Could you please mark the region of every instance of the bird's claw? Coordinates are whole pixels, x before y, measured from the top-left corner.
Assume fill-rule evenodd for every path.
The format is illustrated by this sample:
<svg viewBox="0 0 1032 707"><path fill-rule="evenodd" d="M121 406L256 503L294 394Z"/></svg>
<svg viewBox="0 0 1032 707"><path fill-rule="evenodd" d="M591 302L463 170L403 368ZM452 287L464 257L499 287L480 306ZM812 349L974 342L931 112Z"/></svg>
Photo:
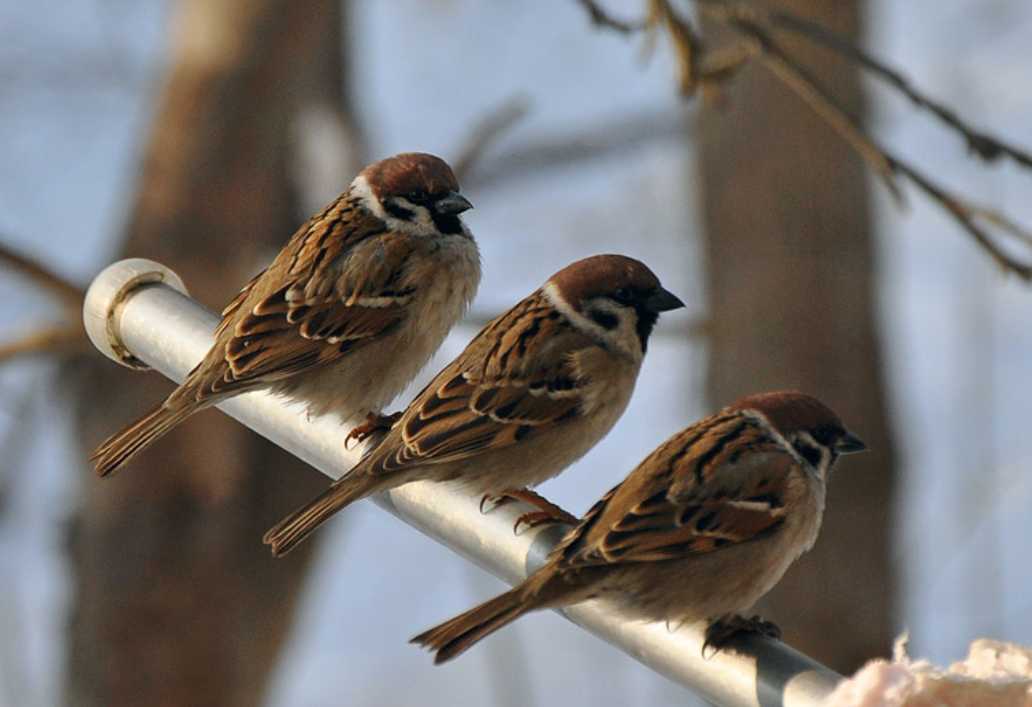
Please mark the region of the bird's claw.
<svg viewBox="0 0 1032 707"><path fill-rule="evenodd" d="M774 640L780 640L781 634L780 628L772 622L763 620L757 615L748 618L735 614L731 614L713 622L707 627L702 652L704 658L708 660L718 652L726 648L731 639L735 636L742 633L758 633ZM708 650L712 651L707 655Z"/></svg>
<svg viewBox="0 0 1032 707"><path fill-rule="evenodd" d="M347 435L344 440L344 444L345 450L350 449L349 444L353 441L359 444L365 441L377 431L390 429L397 421L401 416L402 412L397 412L390 415L385 415L369 412L366 417L366 423L354 427Z"/></svg>
<svg viewBox="0 0 1032 707"><path fill-rule="evenodd" d="M539 510L526 512L518 517L513 527L514 534L519 535L521 531L521 526L525 526L524 530L529 530L544 524L557 523L576 524L579 519L555 504L548 501L538 494L528 489L511 489L495 495L485 495L481 500L480 509L483 514L485 504L489 502L497 507L514 500L519 500Z"/></svg>

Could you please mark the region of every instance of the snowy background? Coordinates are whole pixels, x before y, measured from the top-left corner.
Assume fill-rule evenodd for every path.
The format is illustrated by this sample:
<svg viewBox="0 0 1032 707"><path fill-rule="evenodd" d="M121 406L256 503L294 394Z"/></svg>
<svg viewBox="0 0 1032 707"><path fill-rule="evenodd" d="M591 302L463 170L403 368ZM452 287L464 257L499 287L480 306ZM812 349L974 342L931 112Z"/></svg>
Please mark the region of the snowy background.
<svg viewBox="0 0 1032 707"><path fill-rule="evenodd" d="M650 263L668 287L693 305L662 320L631 407L613 434L579 464L545 487L547 496L581 513L658 443L707 411L701 402L703 347L678 335L702 310L702 269L683 241L684 223L692 223L692 156L676 129L696 112L674 95L674 72L666 46L647 59L639 41L592 30L577 3L542 0L398 0L358 4L353 31L357 99L374 156L415 148L452 157L478 119L516 96L527 101L531 112L493 150L576 138L582 131L635 119L644 126L641 139L605 160L585 160L543 176L524 173L493 188L463 185L477 209L468 216L485 256L484 282L474 315L481 319L507 308L567 262L597 252L621 251ZM992 636L1032 645L1032 570L1029 565L1032 483L1032 289L1002 275L955 225L916 195L901 213L878 191L880 305L891 405L902 456L897 555L903 581L896 627L912 632L911 653L943 664L962 657L974 637ZM268 700L269 705L541 704L606 705L686 703L688 693L550 613L530 615L443 669L405 642L411 635L497 592L502 585L368 504L359 504L346 522L328 528L299 620ZM170 6L169 0L4 0L0 16L0 238L84 284L114 256L159 85ZM68 419L41 387L53 384L48 363L25 361L0 367L0 707L60 705L64 620L75 593L62 552L62 526L77 501ZM971 121L1026 147L1032 146L1031 4L1023 0L881 0L869 4L868 46ZM955 188L1032 225L1032 177L1006 165L985 169L968 160L959 140L880 90L871 90L874 129L888 144ZM36 292L4 272L0 274L0 328L6 340L54 312ZM440 357L449 360L474 332L458 328ZM519 228L528 204L536 207L533 231Z"/></svg>

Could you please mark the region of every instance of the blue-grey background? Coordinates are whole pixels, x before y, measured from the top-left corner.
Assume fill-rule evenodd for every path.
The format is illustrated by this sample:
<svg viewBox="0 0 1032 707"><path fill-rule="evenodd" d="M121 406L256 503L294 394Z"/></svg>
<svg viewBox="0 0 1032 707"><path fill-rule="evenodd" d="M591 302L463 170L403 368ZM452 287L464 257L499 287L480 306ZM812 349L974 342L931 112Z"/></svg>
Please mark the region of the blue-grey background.
<svg viewBox="0 0 1032 707"><path fill-rule="evenodd" d="M453 157L479 119L515 97L526 100L530 113L490 149L501 150L545 141L572 141L624 120L641 121L644 134L625 148L540 174L525 173L467 193L477 206L468 218L484 253L484 282L473 315L482 320L513 304L565 263L594 252L621 251L650 262L668 287L690 302L688 311L663 318L631 407L612 435L543 492L574 512L582 512L663 439L709 411L701 398L705 345L679 335L704 310L704 271L686 234L694 230L692 149L676 126L689 124L697 108L676 97L674 69L665 43L648 55L639 40L592 30L577 3L548 0L397 0L354 4L351 51L357 102L373 158L415 148ZM954 224L915 193L901 212L875 184L881 326L892 415L902 457L896 555L902 577L897 629L911 631L911 653L943 664L964 657L968 642L983 635L1032 644L1032 580L1027 539L1032 531L1032 290L1002 275ZM435 669L426 655L405 643L410 636L498 591L502 585L366 503L328 530L291 641L268 701L270 705L536 704L605 705L685 703L685 692L552 614L531 615L447 667ZM0 238L85 284L115 256L160 83L173 6L169 0L4 0L0 5ZM0 367L0 483L5 504L0 526L0 707L61 704L65 619L76 592L62 551L63 527L79 496L69 419L45 387L59 384L46 361L20 361ZM1031 5L1023 0L878 0L868 3L867 46L976 124L1024 146L1032 145ZM1032 177L1009 165L986 168L969 160L959 139L871 83L871 126L876 135L949 186L1032 225ZM0 274L0 330L7 341L58 315L42 294L5 271ZM430 371L459 351L475 329L459 327ZM629 17L640 3L610 3ZM337 193L345 184L327 184L322 195Z"/></svg>

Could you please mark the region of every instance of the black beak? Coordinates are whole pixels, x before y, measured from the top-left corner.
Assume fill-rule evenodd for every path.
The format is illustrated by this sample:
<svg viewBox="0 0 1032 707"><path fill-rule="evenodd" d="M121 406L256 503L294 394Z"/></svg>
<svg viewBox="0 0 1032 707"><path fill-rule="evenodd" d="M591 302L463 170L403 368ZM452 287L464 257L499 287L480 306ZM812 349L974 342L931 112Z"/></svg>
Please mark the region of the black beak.
<svg viewBox="0 0 1032 707"><path fill-rule="evenodd" d="M661 287L657 291L650 295L645 304L648 310L657 313L684 307L684 304L678 297Z"/></svg>
<svg viewBox="0 0 1032 707"><path fill-rule="evenodd" d="M433 208L437 213L445 215L457 215L473 208L472 203L457 192L450 191L433 202Z"/></svg>
<svg viewBox="0 0 1032 707"><path fill-rule="evenodd" d="M853 433L847 430L844 435L834 442L834 450L837 454L842 455L857 453L868 450L868 446L863 440Z"/></svg>

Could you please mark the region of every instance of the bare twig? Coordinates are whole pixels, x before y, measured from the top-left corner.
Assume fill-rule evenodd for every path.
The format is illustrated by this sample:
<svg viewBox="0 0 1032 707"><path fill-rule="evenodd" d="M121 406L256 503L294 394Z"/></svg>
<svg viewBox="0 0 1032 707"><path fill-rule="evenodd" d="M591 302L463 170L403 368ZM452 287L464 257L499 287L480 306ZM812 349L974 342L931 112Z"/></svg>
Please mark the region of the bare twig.
<svg viewBox="0 0 1032 707"><path fill-rule="evenodd" d="M959 116L952 109L919 91L906 77L838 33L804 19L793 13L781 10L768 10L722 0L692 0L695 4L707 8L726 24L739 22L793 32L843 56L887 83L919 108L929 111L964 139L970 151L986 161L994 161L1003 156L1009 157L1024 167L1032 169L1032 154L974 127ZM687 24L678 18L668 0L647 0L650 20L643 23L630 23L614 20L592 0L577 0L588 12L596 26L628 34L653 27L656 19L675 20L667 24L674 41L675 49L682 58L682 87L684 83L683 67L692 62L684 62L684 52L699 54L700 44L697 37L682 32ZM693 56L690 61L698 62L701 57Z"/></svg>
<svg viewBox="0 0 1032 707"><path fill-rule="evenodd" d="M35 355L63 354L81 350L85 351L89 348L87 338L81 324L77 322L73 324L56 326L31 332L22 338L9 343L0 344L0 363L22 356Z"/></svg>
<svg viewBox="0 0 1032 707"><path fill-rule="evenodd" d="M56 273L46 266L26 256L17 253L0 243L0 262L5 263L29 279L50 291L65 305L80 311L85 297L84 290Z"/></svg>
<svg viewBox="0 0 1032 707"><path fill-rule="evenodd" d="M1032 281L1032 265L1019 261L1002 250L978 224L975 218L980 217L995 222L1000 218L995 213L979 207L974 207L936 185L929 179L904 162L889 156L893 169L905 175L934 201L940 204L990 255L1005 272L1013 272L1026 281ZM1022 230L1018 229L1022 239L1027 240L1030 236Z"/></svg>
<svg viewBox="0 0 1032 707"><path fill-rule="evenodd" d="M700 72L697 59L702 54L701 41L690 24L676 13L666 0L649 0L647 26L653 31L659 28L665 28L672 38L674 49L677 54L680 74L680 92L686 96L692 95L699 88Z"/></svg>
<svg viewBox="0 0 1032 707"><path fill-rule="evenodd" d="M85 348L87 341L80 318L85 295L83 290L45 265L0 245L0 260L34 283L39 285L52 294L64 310L67 323L33 331L22 338L8 343L0 344L0 363L23 355L63 353Z"/></svg>
<svg viewBox="0 0 1032 707"><path fill-rule="evenodd" d="M995 226L1011 236L1032 248L1032 235L1015 222L1005 216L986 207L968 203L967 208L976 216Z"/></svg>
<svg viewBox="0 0 1032 707"><path fill-rule="evenodd" d="M592 22L597 27L613 30L625 34L631 34L644 28L644 23L637 23L616 19L605 10L594 0L576 0L587 11Z"/></svg>
<svg viewBox="0 0 1032 707"><path fill-rule="evenodd" d="M791 31L837 53L883 80L906 97L918 108L928 110L965 139L968 149L987 162L1006 156L1025 168L1032 168L1032 155L970 126L950 109L919 92L900 74L874 58L838 34L784 11L765 11L728 0L692 0L706 15L736 31L746 46L723 56L732 58L713 62L713 52L705 53L700 39L689 23L676 13L669 0L649 0L646 27L652 30L662 28L669 34L679 61L681 90L684 95L728 81L751 56L759 57L774 74L798 95L866 161L897 200L903 201L898 177L905 177L942 208L1007 272L1015 273L1026 281L1032 281L1032 266L1007 253L991 237L980 221L1006 232L1026 246L1032 247L1032 233L997 211L974 205L934 184L915 167L885 150L864 132L860 125L789 51L774 39L773 30Z"/></svg>
<svg viewBox="0 0 1032 707"><path fill-rule="evenodd" d="M469 137L459 149L457 155L450 161L460 182L492 143L526 116L529 110L529 101L524 97L516 97L507 101L484 117L472 130Z"/></svg>
<svg viewBox="0 0 1032 707"><path fill-rule="evenodd" d="M611 119L600 119L597 123L581 127L575 132L558 134L528 142L517 142L499 149L490 158L477 161L462 177L463 188L496 188L505 183L523 179L542 170L568 167L572 164L581 164L640 152L644 145L673 145L681 140L693 116L678 111L648 112Z"/></svg>
<svg viewBox="0 0 1032 707"><path fill-rule="evenodd" d="M898 200L902 197L894 175L904 175L950 214L990 255L1007 272L1013 272L1026 281L1032 280L1032 266L1020 261L1003 251L977 222L977 216L999 226L1024 242L1032 244L1032 234L997 212L982 207L977 209L958 197L937 186L907 162L891 155L863 132L858 123L843 110L826 90L774 40L757 18L757 14L728 4L720 0L697 0L708 12L754 41L761 57L774 73L800 96L868 162ZM971 135L964 126L952 122L954 127L972 141Z"/></svg>
<svg viewBox="0 0 1032 707"><path fill-rule="evenodd" d="M678 57L680 91L683 96L687 97L699 92L704 100L711 103L723 103L723 88L733 76L755 53L751 48L742 43L714 50L708 48L703 52L703 42L689 21L676 13L666 0L649 0L645 26L649 31L650 43L658 30L664 30L671 36L674 49Z"/></svg>
<svg viewBox="0 0 1032 707"><path fill-rule="evenodd" d="M989 163L1003 156L1007 156L1026 168L1032 168L1032 155L989 134L978 130L959 117L953 110L918 91L902 74L867 53L844 37L787 12L777 11L769 13L771 26L792 31L846 57L886 82L910 100L915 106L929 111L963 137L970 151ZM714 0L697 0L701 2L711 2Z"/></svg>
<svg viewBox="0 0 1032 707"><path fill-rule="evenodd" d="M757 24L741 17L728 16L722 18L753 41L765 62L779 78L791 88L849 144L871 167L897 201L903 203L903 197L889 159L882 149L864 133L858 122L849 115L828 92L820 86L810 72L800 65Z"/></svg>

